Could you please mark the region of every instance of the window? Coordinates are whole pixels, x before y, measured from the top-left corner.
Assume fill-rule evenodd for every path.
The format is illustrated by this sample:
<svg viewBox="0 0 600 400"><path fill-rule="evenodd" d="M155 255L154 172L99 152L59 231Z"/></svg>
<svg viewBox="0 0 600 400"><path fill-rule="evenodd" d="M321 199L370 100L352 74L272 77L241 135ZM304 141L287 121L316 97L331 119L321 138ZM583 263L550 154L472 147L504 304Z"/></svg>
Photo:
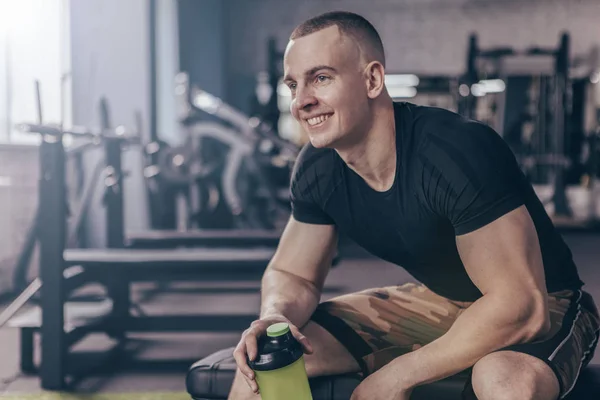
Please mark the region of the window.
<svg viewBox="0 0 600 400"><path fill-rule="evenodd" d="M34 135L24 134L15 129L16 124L25 122L38 123L37 103L35 92L35 80L40 81L43 123L61 123L70 127L71 115L70 43L69 0L0 0L0 143L18 143L34 144L39 142L39 138Z"/></svg>

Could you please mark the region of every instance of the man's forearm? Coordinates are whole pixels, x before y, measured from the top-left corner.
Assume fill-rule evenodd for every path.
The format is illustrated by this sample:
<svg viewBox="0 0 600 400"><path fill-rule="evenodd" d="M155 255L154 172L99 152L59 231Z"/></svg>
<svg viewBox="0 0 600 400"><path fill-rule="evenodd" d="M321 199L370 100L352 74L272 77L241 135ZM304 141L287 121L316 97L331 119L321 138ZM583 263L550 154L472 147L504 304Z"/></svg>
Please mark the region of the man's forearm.
<svg viewBox="0 0 600 400"><path fill-rule="evenodd" d="M538 306L524 303L520 313L514 313L518 306L510 302L506 297L488 295L482 297L463 312L457 319L449 331L438 339L412 352L398 358L390 363L405 388L411 388L445 378L472 366L482 357L492 352L507 346L532 340L543 329L546 322L544 318L544 311Z"/></svg>
<svg viewBox="0 0 600 400"><path fill-rule="evenodd" d="M296 326L300 328L306 324L318 304L320 297L320 291L310 282L288 272L279 270L275 268L269 268L265 273L262 280L261 297L261 318L271 315L282 315L288 319Z"/></svg>

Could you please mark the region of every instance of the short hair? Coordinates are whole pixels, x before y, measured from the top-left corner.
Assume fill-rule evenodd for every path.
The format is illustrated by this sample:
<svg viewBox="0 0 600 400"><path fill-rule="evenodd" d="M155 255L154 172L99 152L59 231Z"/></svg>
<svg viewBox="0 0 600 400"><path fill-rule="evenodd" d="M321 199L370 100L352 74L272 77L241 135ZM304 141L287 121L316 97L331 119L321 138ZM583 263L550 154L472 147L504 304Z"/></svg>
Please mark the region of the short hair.
<svg viewBox="0 0 600 400"><path fill-rule="evenodd" d="M307 20L296 27L290 36L290 40L294 40L303 37L331 26L337 26L342 33L355 39L359 45L361 52L366 52L372 54L385 66L385 54L383 44L379 34L373 25L365 18L355 13L343 11L332 11L317 16Z"/></svg>

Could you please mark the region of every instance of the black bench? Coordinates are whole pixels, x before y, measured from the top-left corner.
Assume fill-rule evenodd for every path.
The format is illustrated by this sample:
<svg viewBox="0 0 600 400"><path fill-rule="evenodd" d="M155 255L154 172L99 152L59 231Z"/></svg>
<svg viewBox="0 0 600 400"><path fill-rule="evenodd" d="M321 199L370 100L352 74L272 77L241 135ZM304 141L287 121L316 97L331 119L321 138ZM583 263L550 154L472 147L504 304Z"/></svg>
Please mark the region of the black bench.
<svg viewBox="0 0 600 400"><path fill-rule="evenodd" d="M215 353L197 362L191 366L186 378L186 388L193 400L221 400L227 398L236 370L236 365L232 355L234 348L228 348ZM359 374L348 374L336 376L313 378L310 382L314 400L348 400L361 379ZM457 375L435 383L418 387L414 392L410 399L423 400L460 400L466 377ZM576 386L567 398L571 400L598 400L600 396L600 365L591 365L582 370Z"/></svg>
<svg viewBox="0 0 600 400"><path fill-rule="evenodd" d="M135 232L130 232L125 235L125 243L127 247L134 248L165 248L188 247L232 247L237 248L260 247L264 246L273 248L277 246L282 232L273 230L251 229L235 229L231 230L198 230L184 231L162 230L151 230Z"/></svg>

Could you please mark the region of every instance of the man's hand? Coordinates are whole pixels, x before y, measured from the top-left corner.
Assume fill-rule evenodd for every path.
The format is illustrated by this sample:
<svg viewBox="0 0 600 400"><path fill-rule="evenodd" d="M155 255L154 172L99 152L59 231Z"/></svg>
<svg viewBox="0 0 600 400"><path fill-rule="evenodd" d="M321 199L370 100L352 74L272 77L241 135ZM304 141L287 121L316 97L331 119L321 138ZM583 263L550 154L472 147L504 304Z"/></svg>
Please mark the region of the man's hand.
<svg viewBox="0 0 600 400"><path fill-rule="evenodd" d="M393 366L387 365L364 379L354 391L350 400L409 400L413 388L404 387L400 374Z"/></svg>
<svg viewBox="0 0 600 400"><path fill-rule="evenodd" d="M283 316L277 315L272 315L268 317L254 321L248 329L243 332L241 339L236 348L233 354L234 358L239 369L242 373L248 385L254 393L258 393L259 388L256 382L254 372L247 363L247 357L250 361L254 361L258 354L258 343L259 337L264 335L268 327L274 323L283 322L287 323L293 336L298 340L306 354L311 354L313 350L311 345L307 338L301 333L298 328L291 323L288 319Z"/></svg>

